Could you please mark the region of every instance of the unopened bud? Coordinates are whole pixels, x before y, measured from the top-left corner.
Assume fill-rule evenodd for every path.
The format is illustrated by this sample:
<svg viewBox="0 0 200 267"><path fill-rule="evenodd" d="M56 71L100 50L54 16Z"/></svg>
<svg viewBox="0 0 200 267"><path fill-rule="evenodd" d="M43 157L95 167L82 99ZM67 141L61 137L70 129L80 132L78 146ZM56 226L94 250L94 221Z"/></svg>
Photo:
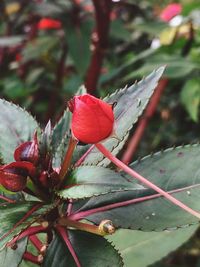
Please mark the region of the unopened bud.
<svg viewBox="0 0 200 267"><path fill-rule="evenodd" d="M103 220L99 225L99 229L101 234L103 235L112 234L115 232L115 228L111 220Z"/></svg>

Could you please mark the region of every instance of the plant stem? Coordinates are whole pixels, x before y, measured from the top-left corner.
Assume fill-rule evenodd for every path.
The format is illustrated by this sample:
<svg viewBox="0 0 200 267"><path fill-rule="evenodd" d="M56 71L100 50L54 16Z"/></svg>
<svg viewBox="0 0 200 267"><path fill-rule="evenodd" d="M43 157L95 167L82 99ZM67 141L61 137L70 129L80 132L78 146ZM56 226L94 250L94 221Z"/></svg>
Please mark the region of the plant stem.
<svg viewBox="0 0 200 267"><path fill-rule="evenodd" d="M91 145L91 146L81 157L75 164L75 168L76 167L80 166L87 156L92 150L94 147L94 145Z"/></svg>
<svg viewBox="0 0 200 267"><path fill-rule="evenodd" d="M70 241L67 233L64 227L62 227L57 225L56 228L59 233L63 239L69 250L74 260L77 267L81 267L80 261L79 260L73 247Z"/></svg>
<svg viewBox="0 0 200 267"><path fill-rule="evenodd" d="M35 235L31 235L29 238L29 239L32 243L37 249L39 252L40 252L44 245L43 244L39 238Z"/></svg>
<svg viewBox="0 0 200 267"><path fill-rule="evenodd" d="M69 143L67 151L62 165L61 168L59 175L60 177L60 181L59 185L61 185L64 179L70 165L73 153L74 150L78 141L72 137L71 137L69 141Z"/></svg>
<svg viewBox="0 0 200 267"><path fill-rule="evenodd" d="M199 219L200 219L200 213L190 208L183 203L172 196L154 184L149 181L141 175L139 174L135 171L130 168L121 161L111 154L111 152L106 149L103 145L99 143L100 144L96 144L96 146L99 150L101 152L119 168L126 172L127 173L134 178L138 180L142 183L151 188L163 196L170 201L175 205L180 207L182 209L191 214Z"/></svg>
<svg viewBox="0 0 200 267"><path fill-rule="evenodd" d="M86 87L88 92L90 93L94 93L96 89L99 76L101 72L101 68L103 63L103 59L108 45L108 37L110 25L110 17L112 2L111 0L92 0L95 10L96 25L96 29L93 33L92 35L92 39L93 51L90 64L86 75L85 86Z"/></svg>
<svg viewBox="0 0 200 267"><path fill-rule="evenodd" d="M39 233L46 231L46 230L48 226L49 225L45 226L47 225L39 225L37 226L29 227L17 236L14 238L8 243L7 242L7 246L9 246L13 244L19 240L27 236L29 236Z"/></svg>
<svg viewBox="0 0 200 267"><path fill-rule="evenodd" d="M72 220L71 220L67 217L63 217L59 219L58 222L59 225L67 227L71 227L79 230L84 231L98 235L106 235L102 233L99 229L99 227L91 224L88 224Z"/></svg>
<svg viewBox="0 0 200 267"><path fill-rule="evenodd" d="M4 200L9 203L16 203L16 201L8 198L2 195L0 195L0 199Z"/></svg>
<svg viewBox="0 0 200 267"><path fill-rule="evenodd" d="M29 252L25 252L23 256L23 259L31 262L35 264L39 264L38 265L42 263L43 260L43 256L41 255L36 256Z"/></svg>
<svg viewBox="0 0 200 267"><path fill-rule="evenodd" d="M128 144L127 149L124 153L122 157L122 162L126 163L124 164L129 164L137 148L144 133L148 123L150 119L151 119L155 112L161 96L168 83L168 79L162 79L159 83L157 88L150 101L143 116L141 118L135 131Z"/></svg>
<svg viewBox="0 0 200 267"><path fill-rule="evenodd" d="M99 213L100 212L104 212L113 209L123 207L130 205L135 204L146 201L161 197L163 197L163 195L157 193L157 194L136 198L110 204L104 206L91 209L83 211L79 211L75 213L70 215L69 218L71 220L80 220L85 218L93 214ZM171 194L181 192L195 188L200 186L200 184L196 185L193 185L186 187L169 191L167 193Z"/></svg>

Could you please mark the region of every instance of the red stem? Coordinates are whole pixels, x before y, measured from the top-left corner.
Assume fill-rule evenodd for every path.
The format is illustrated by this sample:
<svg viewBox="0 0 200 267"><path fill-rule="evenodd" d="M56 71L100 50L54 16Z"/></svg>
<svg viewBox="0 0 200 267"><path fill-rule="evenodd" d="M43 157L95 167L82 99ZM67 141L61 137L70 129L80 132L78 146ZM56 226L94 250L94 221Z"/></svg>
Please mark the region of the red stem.
<svg viewBox="0 0 200 267"><path fill-rule="evenodd" d="M63 239L69 250L74 260L77 267L81 267L81 265L75 251L74 250L74 249L69 239L67 232L64 227L58 226L57 224L56 228L59 233Z"/></svg>
<svg viewBox="0 0 200 267"><path fill-rule="evenodd" d="M10 229L7 233L0 237L0 241L6 237L10 234L22 223L33 213L42 206L42 204L38 204L36 205L29 210L24 217L15 224L12 229Z"/></svg>
<svg viewBox="0 0 200 267"><path fill-rule="evenodd" d="M127 173L131 176L136 179L150 188L154 190L163 196L175 205L180 207L182 209L191 214L199 219L200 219L200 213L190 208L183 203L166 192L151 182L135 171L130 168L121 161L111 154L111 152L106 149L103 145L99 143L100 144L95 144L96 146L99 150L101 152L119 168L126 172Z"/></svg>
<svg viewBox="0 0 200 267"><path fill-rule="evenodd" d="M41 225L37 226L29 227L17 236L14 238L8 243L7 242L7 246L9 246L15 243L19 240L27 236L29 236L42 232L46 231L47 227L43 226L44 225Z"/></svg>
<svg viewBox="0 0 200 267"><path fill-rule="evenodd" d="M8 198L4 196L0 195L0 199L5 200L7 202L12 203L16 203L16 201Z"/></svg>
<svg viewBox="0 0 200 267"><path fill-rule="evenodd" d="M92 150L94 147L94 145L91 145L91 146L83 155L75 164L75 168L76 167L80 166L87 156Z"/></svg>
<svg viewBox="0 0 200 267"><path fill-rule="evenodd" d="M39 252L40 252L44 245L43 244L39 238L35 235L33 235L29 237L29 239L32 243L37 249Z"/></svg>
<svg viewBox="0 0 200 267"><path fill-rule="evenodd" d="M160 194L155 194L153 195L147 196L129 200L111 204L105 205L105 206L92 209L75 213L69 216L68 218L71 220L80 220L89 216L100 212L104 212L109 210L126 206L133 204L142 202L157 198L162 197L164 197ZM200 186L200 184L196 184L198 185L193 185L179 189L171 190L166 192L170 194L181 192L187 190L189 190L198 186Z"/></svg>
<svg viewBox="0 0 200 267"><path fill-rule="evenodd" d="M25 252L23 256L23 259L31 262L35 264L39 264L38 265L42 263L43 259L43 256L42 255L36 256L29 252Z"/></svg>
<svg viewBox="0 0 200 267"><path fill-rule="evenodd" d="M95 10L96 25L96 29L94 33L92 34L92 38L93 52L90 64L86 75L85 86L86 87L88 92L93 94L96 89L99 76L100 76L102 64L103 64L103 60L108 43L108 38L110 22L110 17L112 2L112 0L92 0Z"/></svg>
<svg viewBox="0 0 200 267"><path fill-rule="evenodd" d="M124 164L129 164L129 163L133 157L134 154L137 148L146 128L149 121L151 119L155 112L161 96L168 83L168 79L162 79L159 83L156 90L151 99L148 105L144 114L141 118L139 122L136 130L133 135L128 144L127 149L124 153L122 157L122 162L126 163Z"/></svg>

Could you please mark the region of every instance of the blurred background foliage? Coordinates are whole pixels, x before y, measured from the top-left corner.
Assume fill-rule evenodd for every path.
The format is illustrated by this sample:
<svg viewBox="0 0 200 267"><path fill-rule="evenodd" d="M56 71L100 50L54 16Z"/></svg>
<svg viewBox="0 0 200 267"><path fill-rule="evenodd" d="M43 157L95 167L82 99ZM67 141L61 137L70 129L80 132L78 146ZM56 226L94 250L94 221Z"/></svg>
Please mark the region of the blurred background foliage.
<svg viewBox="0 0 200 267"><path fill-rule="evenodd" d="M167 17L162 13L172 1L151 0L147 1L121 0L110 0L110 27L100 52L102 62L98 62L100 69L95 86L88 88L89 93L103 97L117 89L133 83L149 73L154 69L162 65L167 65L164 78L165 82L160 99L153 117L150 121L134 158L165 148L176 145L199 141L200 69L200 2L195 0L186 0L176 1L180 9ZM87 87L94 70L91 61L99 41L95 30L96 26L95 5L96 0L45 0L1 0L0 5L0 97L14 102L27 109L44 125L51 118L54 124L66 106L67 100L74 95L78 88L84 83ZM198 232L191 242L156 265L157 266L200 266L199 234ZM136 124L133 134L138 125Z"/></svg>

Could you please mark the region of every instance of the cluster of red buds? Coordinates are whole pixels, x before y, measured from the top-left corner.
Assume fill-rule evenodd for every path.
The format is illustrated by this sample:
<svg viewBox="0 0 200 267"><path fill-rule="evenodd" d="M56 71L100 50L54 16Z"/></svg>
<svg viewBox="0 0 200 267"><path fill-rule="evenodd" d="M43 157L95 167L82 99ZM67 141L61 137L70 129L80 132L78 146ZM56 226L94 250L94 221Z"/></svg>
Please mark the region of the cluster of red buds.
<svg viewBox="0 0 200 267"><path fill-rule="evenodd" d="M14 156L15 162L10 163L6 165L0 166L0 184L8 190L14 192L23 191L21 190L26 190L27 182L28 177L35 186L48 193L50 189L54 187L58 182L58 174L53 169L50 160L45 160L40 154L38 141L37 137L37 133L35 133L32 141L25 142L21 144L16 148L14 152Z"/></svg>

